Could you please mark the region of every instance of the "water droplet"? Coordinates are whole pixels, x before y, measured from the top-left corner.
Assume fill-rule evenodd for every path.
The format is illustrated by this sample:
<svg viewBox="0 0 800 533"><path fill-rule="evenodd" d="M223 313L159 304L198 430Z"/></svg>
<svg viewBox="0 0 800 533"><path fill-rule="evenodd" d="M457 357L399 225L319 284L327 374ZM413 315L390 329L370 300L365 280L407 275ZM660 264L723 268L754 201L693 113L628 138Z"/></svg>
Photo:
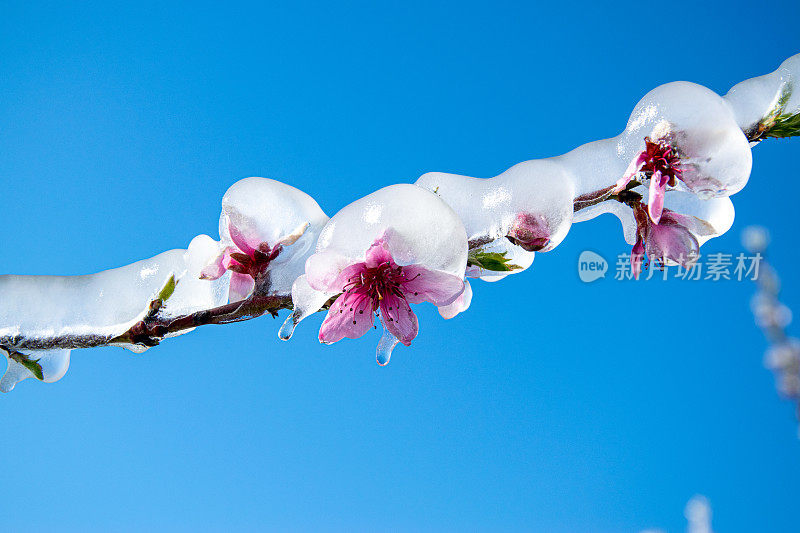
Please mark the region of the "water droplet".
<svg viewBox="0 0 800 533"><path fill-rule="evenodd" d="M394 348L399 342L395 336L385 328L384 329L383 334L378 344L376 354L377 363L382 366L388 364Z"/></svg>
<svg viewBox="0 0 800 533"><path fill-rule="evenodd" d="M292 336L298 322L293 311L286 319L282 325L279 330L278 335L280 339L285 341L289 340Z"/></svg>

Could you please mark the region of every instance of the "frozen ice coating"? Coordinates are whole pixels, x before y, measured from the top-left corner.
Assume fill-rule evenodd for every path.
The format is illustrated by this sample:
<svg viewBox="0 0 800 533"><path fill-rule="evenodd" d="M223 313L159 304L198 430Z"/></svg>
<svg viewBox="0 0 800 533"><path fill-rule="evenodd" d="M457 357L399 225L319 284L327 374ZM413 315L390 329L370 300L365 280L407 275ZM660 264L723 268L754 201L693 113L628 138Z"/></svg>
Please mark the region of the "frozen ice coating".
<svg viewBox="0 0 800 533"><path fill-rule="evenodd" d="M473 294L471 285L467 279L464 283L465 284L463 293L458 298L448 305L438 307L438 310L441 316L446 319L450 319L469 308L471 303Z"/></svg>
<svg viewBox="0 0 800 533"><path fill-rule="evenodd" d="M324 291L318 291L314 289L309 285L305 274L297 278L292 287L291 295L293 303L293 309L282 325L278 334L280 339L285 340L289 340L293 334L295 328L300 321L307 316L320 310L328 300L336 295L336 293Z"/></svg>
<svg viewBox="0 0 800 533"><path fill-rule="evenodd" d="M572 222L575 191L573 176L567 172L563 166L552 160L535 160L517 164L496 177L486 179L436 172L425 174L418 179L417 185L436 193L458 214L465 226L469 240L473 243L473 252L498 254L506 259L510 270L500 271L480 267L468 269L467 276L494 282L510 274L523 271L533 263L534 251L549 251L559 244L567 234ZM478 263L472 255L469 262L474 265Z"/></svg>
<svg viewBox="0 0 800 533"><path fill-rule="evenodd" d="M588 143L552 160L561 164L574 179L576 191L576 206L588 198L596 197L610 186L616 184L618 190L623 190L628 180L635 179L648 185L653 204L647 207L656 223L663 207L663 192L668 189L688 190L703 198L726 196L739 191L746 183L751 170L752 158L747 139L736 121L731 107L726 101L705 87L687 82L675 82L660 86L646 95L634 108L625 130L619 137ZM573 222L583 222L609 211L619 217L627 229L633 218L618 202L612 200L581 206L575 214Z"/></svg>
<svg viewBox="0 0 800 533"><path fill-rule="evenodd" d="M189 314L204 309L208 309L222 305L228 300L228 275L222 276L216 280L205 280L200 278L201 271L215 256L218 252L218 243L206 235L198 235L190 243L188 248L184 254L185 270L181 273L176 272L177 283L173 293L162 306L162 315L166 317L173 317Z"/></svg>
<svg viewBox="0 0 800 533"><path fill-rule="evenodd" d="M122 333L146 311L149 303L159 292L173 274L183 274L186 270L185 250L171 250L151 258L122 267L89 275L73 276L42 276L8 275L0 276L0 336L5 337L19 336L28 339L43 339L66 336L97 335L117 335Z"/></svg>
<svg viewBox="0 0 800 533"><path fill-rule="evenodd" d="M748 131L754 128L761 120L769 115L779 104L781 96L792 89L793 85L791 73L781 65L777 70L771 73L745 80L733 86L724 97L731 107L735 116L737 123L742 130Z"/></svg>
<svg viewBox="0 0 800 533"><path fill-rule="evenodd" d="M436 195L418 186L407 184L399 184L385 187L344 207L325 226L318 240L316 254L331 254L349 259L364 258L366 251L383 232L390 228L396 235L399 247L391 252L397 265L423 264L430 268L463 277L467 255L466 232L461 221L454 211ZM312 260L310 259L306 269L307 274Z"/></svg>
<svg viewBox="0 0 800 533"><path fill-rule="evenodd" d="M19 382L29 378L35 378L47 383L55 382L64 376L69 366L70 356L70 350L64 349L59 349L39 351L17 351L10 348L0 348L0 352L6 356L8 365L6 370L0 381L0 392L10 392Z"/></svg>
<svg viewBox="0 0 800 533"><path fill-rule="evenodd" d="M505 254L506 258L515 259L512 263L517 264L520 268L506 272L497 272L485 269L467 269L467 276L496 281L512 273L520 272L529 267L533 260L534 252L528 252L513 244L505 238L514 219L511 209L512 191L505 185L492 180L438 172L433 172L422 175L415 184L435 193L447 203L458 215L466 229L468 240L475 242L488 242L479 247L485 251L491 246L491 252Z"/></svg>
<svg viewBox="0 0 800 533"><path fill-rule="evenodd" d="M0 348L9 363L0 391L7 391L25 377L56 381L68 370L70 349L115 344L138 352L166 337L182 334L199 325L239 321L288 308L291 293L292 310L278 334L289 340L297 324L312 312L328 309L318 336L324 344L359 337L381 321L384 330L375 356L386 365L396 344L409 345L419 332L412 304L433 303L443 318L451 318L469 308L473 294L468 278L496 281L531 267L536 251L551 251L563 241L572 225L608 212L620 219L625 240L631 245L631 268L638 276L646 257L656 265L689 265L699 256L701 244L731 228L735 212L729 196L745 187L752 167L751 146L768 137L800 136L800 53L785 60L775 72L740 82L723 98L703 86L688 82L667 83L647 93L635 106L622 132L616 137L590 142L557 157L522 162L493 177L481 178L437 172L424 174L413 184L390 185L354 202L329 219L311 196L291 186L271 179L252 177L235 182L223 196L218 242L205 235L196 236L185 250L172 250L127 266L81 277L0 275Z"/></svg>
<svg viewBox="0 0 800 533"><path fill-rule="evenodd" d="M623 175L630 161L623 158L618 152L617 147L618 137L590 142L580 146L560 156L551 159L561 165L569 175L573 176L576 200L601 191L615 184ZM573 222L581 222L592 219L609 210L609 204L617 202L604 202L593 206L581 209L574 214Z"/></svg>
<svg viewBox="0 0 800 533"><path fill-rule="evenodd" d="M223 198L219 229L221 241L217 256L203 272L204 279L214 279L227 270L232 270L230 296L231 301L243 300L254 289L254 278L268 272L267 295L288 295L294 282L304 271L305 260L313 251L318 235L328 218L313 198L295 187L267 178L251 177L240 180L228 189Z"/></svg>
<svg viewBox="0 0 800 533"><path fill-rule="evenodd" d="M730 106L717 94L703 86L688 82L673 82L661 86L651 91L635 106L625 130L618 140L617 153L625 163L633 162L646 149L645 138L670 148L677 153L678 165L678 177L674 186L688 189L703 198L732 195L743 188L750 174L752 159L748 141L735 119Z"/></svg>
<svg viewBox="0 0 800 533"><path fill-rule="evenodd" d="M175 290L165 303L162 312L165 317L182 315L219 306L227 300L227 285L225 278L212 282L198 279L200 268L216 250L216 243L207 235L200 235L191 242L188 250L172 250L130 265L89 275L75 276L40 276L6 275L0 276L0 337L26 342L56 338L93 336L110 338L122 334L143 316L150 303L173 276L176 281ZM4 349L9 362L5 381L0 386L0 390L10 390L18 380L33 376L29 369L8 355L8 349L40 361L44 382L55 381L63 375L69 365L69 350L30 351L16 348L12 343ZM140 352L140 347L126 346Z"/></svg>
<svg viewBox="0 0 800 533"><path fill-rule="evenodd" d="M568 232L572 222L575 190L573 178L563 166L552 160L534 160L517 164L496 177L485 179L435 172L425 174L418 179L416 184L436 193L451 206L463 222L470 240L488 239L493 240L505 238L526 219L536 226L542 240L531 247L539 251L549 251L561 242Z"/></svg>
<svg viewBox="0 0 800 533"><path fill-rule="evenodd" d="M466 231L468 240L474 240L486 237L493 240L504 237L502 218L496 216L495 210L498 205L507 205L511 196L510 192L486 179L439 172L429 172L421 176L414 184L436 194L454 210L461 220Z"/></svg>
<svg viewBox="0 0 800 533"><path fill-rule="evenodd" d="M163 308L170 317L220 305L228 297L223 282L212 282L196 279L200 262L208 257L213 241L207 236L199 236L192 241L189 250L172 250L130 265L89 275L73 276L40 276L6 275L0 276L0 337L23 337L27 339L43 339L67 336L102 335L120 335L147 310L149 304L173 275L177 281L175 290Z"/></svg>
<svg viewBox="0 0 800 533"><path fill-rule="evenodd" d="M500 254L507 260L506 264L512 269L508 271L500 271L484 268L478 265L472 264L467 267L466 273L466 277L480 279L487 282L495 282L504 278L508 275L524 271L532 265L535 256L535 252L529 252L505 239L498 239L487 244L483 245L478 249L470 252L494 254Z"/></svg>
<svg viewBox="0 0 800 533"><path fill-rule="evenodd" d="M439 307L449 306L463 293L467 256L467 234L457 214L437 195L417 186L404 184L389 186L348 205L336 214L324 228L317 244L317 251L306 261L306 274L295 282L293 289L294 312L288 317L278 336L288 339L294 327L304 316L319 309L330 297L335 296L320 330L319 338L322 343L332 343L345 338L358 338L372 328L376 311L386 331L378 347L377 357L380 364L386 364L397 341L408 346L418 333L417 318L409 305L427 301Z"/></svg>
<svg viewBox="0 0 800 533"><path fill-rule="evenodd" d="M732 87L725 97L732 109L739 127L746 132L752 132L756 130L759 124L772 116L785 115L797 115L800 111L800 54L796 54L783 62L776 70L771 73L745 80Z"/></svg>
<svg viewBox="0 0 800 533"><path fill-rule="evenodd" d="M734 221L735 211L732 201L726 197L703 200L692 194L680 191L671 191L666 194L665 208L677 213L690 217L694 220L688 226L697 239L700 245L712 238L722 235L730 229Z"/></svg>
<svg viewBox="0 0 800 533"><path fill-rule="evenodd" d="M665 200L665 210L688 216L691 223L689 227L701 245L711 238L724 234L732 226L734 215L733 202L728 198L713 198L709 200L701 200L691 194L680 191L668 191ZM623 235L626 242L631 245L635 244L637 224L631 208L617 202L608 202L610 208L607 212L614 215L620 220L623 230Z"/></svg>
<svg viewBox="0 0 800 533"><path fill-rule="evenodd" d="M789 114L795 114L800 113L800 87L797 86L800 85L800 54L795 54L783 62L779 69L788 73L790 79L791 89L791 93L787 100L783 112Z"/></svg>
<svg viewBox="0 0 800 533"><path fill-rule="evenodd" d="M669 211L690 217L690 221L696 219L689 227L701 245L711 238L722 235L729 230L733 223L735 213L732 201L728 197L714 198L707 200L702 200L692 193L681 191L667 191L664 204L665 211ZM637 224L632 209L628 206L618 202L604 202L607 206L606 212L614 215L620 220L623 230L623 234L626 242L631 245L635 244ZM645 187L639 186L633 190L641 193L645 204L647 200L647 191Z"/></svg>

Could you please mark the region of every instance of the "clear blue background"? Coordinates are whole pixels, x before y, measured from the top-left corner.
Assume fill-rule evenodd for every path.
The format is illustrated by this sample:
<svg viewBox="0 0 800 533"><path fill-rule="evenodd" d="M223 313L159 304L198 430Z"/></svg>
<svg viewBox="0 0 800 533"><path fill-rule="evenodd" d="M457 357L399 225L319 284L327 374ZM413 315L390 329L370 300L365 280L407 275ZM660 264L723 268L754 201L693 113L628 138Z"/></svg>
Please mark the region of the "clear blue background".
<svg viewBox="0 0 800 533"><path fill-rule="evenodd" d="M770 373L761 366L765 342L749 314L750 283L578 281L576 256L587 247L610 257L627 250L617 220L603 217L575 227L557 251L538 256L532 269L501 284L477 284L470 313L444 323L430 306L420 306L421 333L410 349L399 347L389 367L379 368L373 359L377 334L323 348L315 338L321 316L306 321L289 344L277 340L278 321L266 318L224 327L207 327L137 357L117 348L75 352L69 374L54 386L26 381L0 400L2 489L0 523L5 530L221 529L635 531L649 527L684 530L683 505L696 492L710 497L718 532L796 531L800 454L792 405L778 398ZM111 5L102 3L75 8L0 2L0 183L2 194L0 269L5 273L79 274L114 267L186 245L196 233L216 234L220 197L236 179L254 175L281 179L313 194L328 214L375 189L435 170L489 177L522 160L561 154L584 142L618 134L639 97L663 82L691 79L724 94L737 81L774 70L783 59L800 51L798 2L532 3L291 4L259 3L222 8L212 3ZM740 229L762 223L773 231L772 258L783 275L786 302L800 311L796 222L800 141L770 141L755 149L751 182L736 198L735 228L703 250L738 253Z"/></svg>

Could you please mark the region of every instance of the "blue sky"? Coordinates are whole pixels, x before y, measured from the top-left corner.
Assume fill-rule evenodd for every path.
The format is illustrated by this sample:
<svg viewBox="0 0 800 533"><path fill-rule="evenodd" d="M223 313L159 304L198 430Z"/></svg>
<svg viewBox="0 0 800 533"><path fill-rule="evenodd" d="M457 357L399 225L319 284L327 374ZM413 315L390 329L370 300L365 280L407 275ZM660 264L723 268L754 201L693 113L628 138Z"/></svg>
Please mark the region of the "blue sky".
<svg viewBox="0 0 800 533"><path fill-rule="evenodd" d="M617 220L606 216L575 226L556 251L538 255L532 270L497 284L477 284L470 312L445 323L430 306L420 308L421 333L410 348L399 347L385 369L374 364L375 335L326 347L315 340L321 316L304 321L289 345L276 339L279 322L268 318L197 331L138 356L116 349L74 352L70 372L54 386L26 381L0 400L3 495L0 508L4 530L218 530L222 529L632 531L653 527L683 531L683 504L697 492L710 498L717 531L787 531L796 527L800 450L792 406L777 397L770 373L761 366L765 342L751 320L749 283L578 281L575 262L587 248L610 257L627 250ZM236 179L252 175L277 178L311 193L329 214L373 190L436 170L489 178L518 161L561 154L582 143L619 134L638 99L659 83L690 79L721 93L740 80L771 71L800 48L796 27L800 4L755 2L587 3L318 4L256 3L223 8L211 3L59 6L30 3L0 6L0 184L3 192L2 273L79 274L115 267L187 244L199 232L215 236L221 195ZM704 252L740 252L739 230L760 223L773 231L772 260L783 274L785 302L800 310L796 215L798 140L765 142L756 149L749 186L734 197L738 217L730 233L705 245Z"/></svg>

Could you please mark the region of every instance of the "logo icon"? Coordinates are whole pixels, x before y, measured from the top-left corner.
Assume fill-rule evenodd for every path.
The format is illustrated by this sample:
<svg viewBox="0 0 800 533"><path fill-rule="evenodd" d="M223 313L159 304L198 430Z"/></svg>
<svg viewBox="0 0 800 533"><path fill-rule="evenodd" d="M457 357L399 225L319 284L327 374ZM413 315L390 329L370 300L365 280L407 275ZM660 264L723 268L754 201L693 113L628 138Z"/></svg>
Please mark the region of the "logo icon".
<svg viewBox="0 0 800 533"><path fill-rule="evenodd" d="M587 283L592 282L600 278L604 278L608 269L608 263L603 257L596 253L591 251L583 251L580 255L578 261L578 274L581 281Z"/></svg>

